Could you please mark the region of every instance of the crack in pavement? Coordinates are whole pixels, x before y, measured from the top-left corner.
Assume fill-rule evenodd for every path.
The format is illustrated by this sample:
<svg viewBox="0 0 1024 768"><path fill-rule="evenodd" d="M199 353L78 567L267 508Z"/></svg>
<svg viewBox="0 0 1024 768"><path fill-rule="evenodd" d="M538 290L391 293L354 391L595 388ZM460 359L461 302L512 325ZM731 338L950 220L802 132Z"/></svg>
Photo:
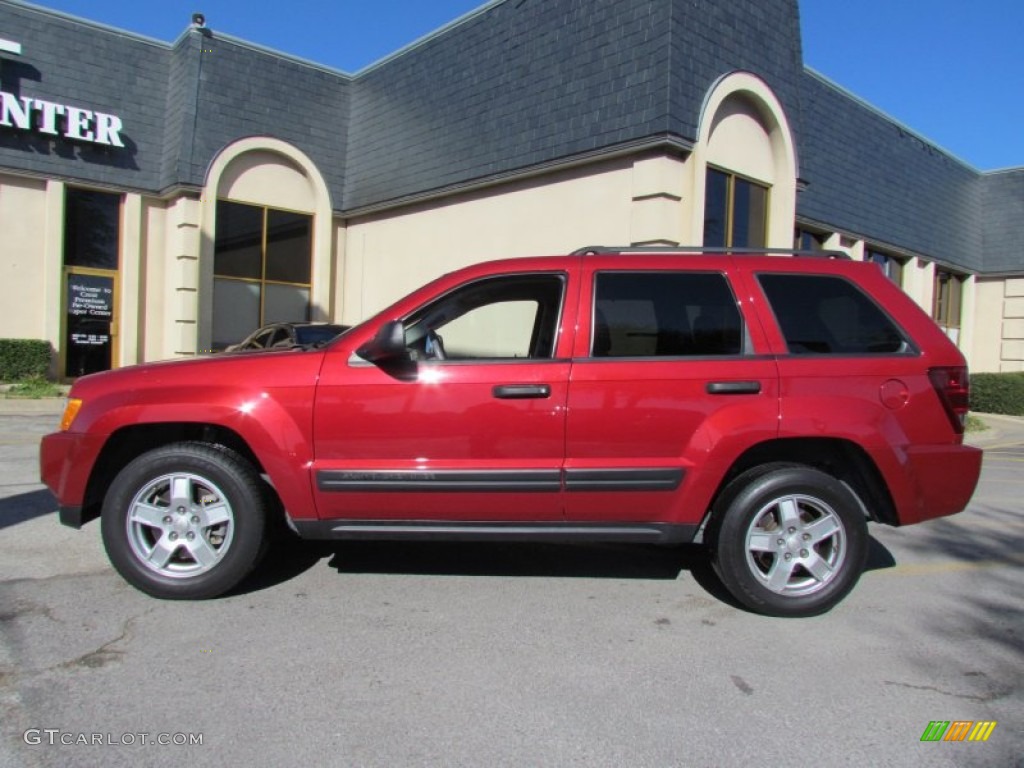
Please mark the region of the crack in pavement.
<svg viewBox="0 0 1024 768"><path fill-rule="evenodd" d="M981 702L991 702L1005 697L1014 692L1013 688L994 691L990 693L981 695L973 694L966 694L947 691L934 686L928 686L916 685L895 681L886 680L882 682L886 685L902 687L915 690L928 691L955 698Z"/></svg>

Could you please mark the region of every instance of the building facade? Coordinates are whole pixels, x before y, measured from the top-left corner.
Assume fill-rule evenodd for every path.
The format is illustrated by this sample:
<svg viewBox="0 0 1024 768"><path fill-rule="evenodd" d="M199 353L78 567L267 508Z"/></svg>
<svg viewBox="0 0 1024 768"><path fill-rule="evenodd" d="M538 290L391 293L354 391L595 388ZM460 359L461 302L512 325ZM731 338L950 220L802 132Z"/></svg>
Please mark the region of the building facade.
<svg viewBox="0 0 1024 768"><path fill-rule="evenodd" d="M955 338L975 370L1024 370L1024 168L982 174L803 66L798 4L792 0L497 0L358 73L346 74L192 24L169 44L13 0L0 0L0 282L9 289L0 337L46 339L54 349L54 373L64 380L96 370L220 349L267 321L312 319L356 323L434 276L465 264L498 257L561 253L586 245L696 245L839 249L876 262Z"/></svg>

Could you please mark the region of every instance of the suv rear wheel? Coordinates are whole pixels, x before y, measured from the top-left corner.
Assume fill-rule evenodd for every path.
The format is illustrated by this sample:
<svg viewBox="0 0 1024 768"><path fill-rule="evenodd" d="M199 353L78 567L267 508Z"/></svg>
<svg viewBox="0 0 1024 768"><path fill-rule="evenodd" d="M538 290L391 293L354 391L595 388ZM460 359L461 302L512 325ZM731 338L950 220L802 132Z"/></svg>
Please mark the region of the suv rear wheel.
<svg viewBox="0 0 1024 768"><path fill-rule="evenodd" d="M731 483L716 502L711 531L712 562L718 576L731 594L748 608L765 615L795 617L816 615L830 610L854 587L865 565L868 537L865 516L855 494L837 479L814 468L798 465L773 464L749 470Z"/></svg>
<svg viewBox="0 0 1024 768"><path fill-rule="evenodd" d="M178 599L199 599L217 596L233 588L255 567L264 549L267 508L260 477L246 460L227 448L201 443L176 443L147 452L126 465L112 482L104 501L102 513L102 537L108 556L118 572L135 587L155 597Z"/></svg>

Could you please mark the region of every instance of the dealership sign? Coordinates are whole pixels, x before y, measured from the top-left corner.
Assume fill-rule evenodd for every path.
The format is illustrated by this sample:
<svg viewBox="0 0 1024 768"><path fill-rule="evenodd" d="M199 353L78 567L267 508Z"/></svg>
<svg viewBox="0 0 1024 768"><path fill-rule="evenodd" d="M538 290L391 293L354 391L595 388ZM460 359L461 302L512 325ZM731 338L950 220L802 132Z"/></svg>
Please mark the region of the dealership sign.
<svg viewBox="0 0 1024 768"><path fill-rule="evenodd" d="M20 97L0 89L0 126L14 128L46 135L110 146L125 147L120 135L123 126L121 119L117 116L75 106L24 96ZM20 44L0 39L0 52L17 55L21 53Z"/></svg>

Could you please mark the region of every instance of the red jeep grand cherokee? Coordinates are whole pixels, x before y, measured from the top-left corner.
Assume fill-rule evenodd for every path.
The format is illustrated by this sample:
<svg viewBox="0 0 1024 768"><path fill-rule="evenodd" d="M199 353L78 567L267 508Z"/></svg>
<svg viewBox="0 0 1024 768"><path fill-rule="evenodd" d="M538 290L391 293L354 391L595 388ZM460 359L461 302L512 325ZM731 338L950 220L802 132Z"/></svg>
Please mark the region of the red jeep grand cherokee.
<svg viewBox="0 0 1024 768"><path fill-rule="evenodd" d="M61 522L76 527L99 515L105 547L115 568L138 589L163 598L208 598L232 589L255 567L279 516L301 537L313 539L388 539L569 540L707 544L717 574L737 600L758 613L801 617L829 610L851 590L865 566L868 520L900 526L958 512L967 505L980 473L981 451L961 444L969 386L964 358L931 319L874 265L837 258L592 248L561 257L517 259L476 265L444 276L324 346L141 365L80 378L72 388L60 431L41 441L41 477L59 499Z"/></svg>

